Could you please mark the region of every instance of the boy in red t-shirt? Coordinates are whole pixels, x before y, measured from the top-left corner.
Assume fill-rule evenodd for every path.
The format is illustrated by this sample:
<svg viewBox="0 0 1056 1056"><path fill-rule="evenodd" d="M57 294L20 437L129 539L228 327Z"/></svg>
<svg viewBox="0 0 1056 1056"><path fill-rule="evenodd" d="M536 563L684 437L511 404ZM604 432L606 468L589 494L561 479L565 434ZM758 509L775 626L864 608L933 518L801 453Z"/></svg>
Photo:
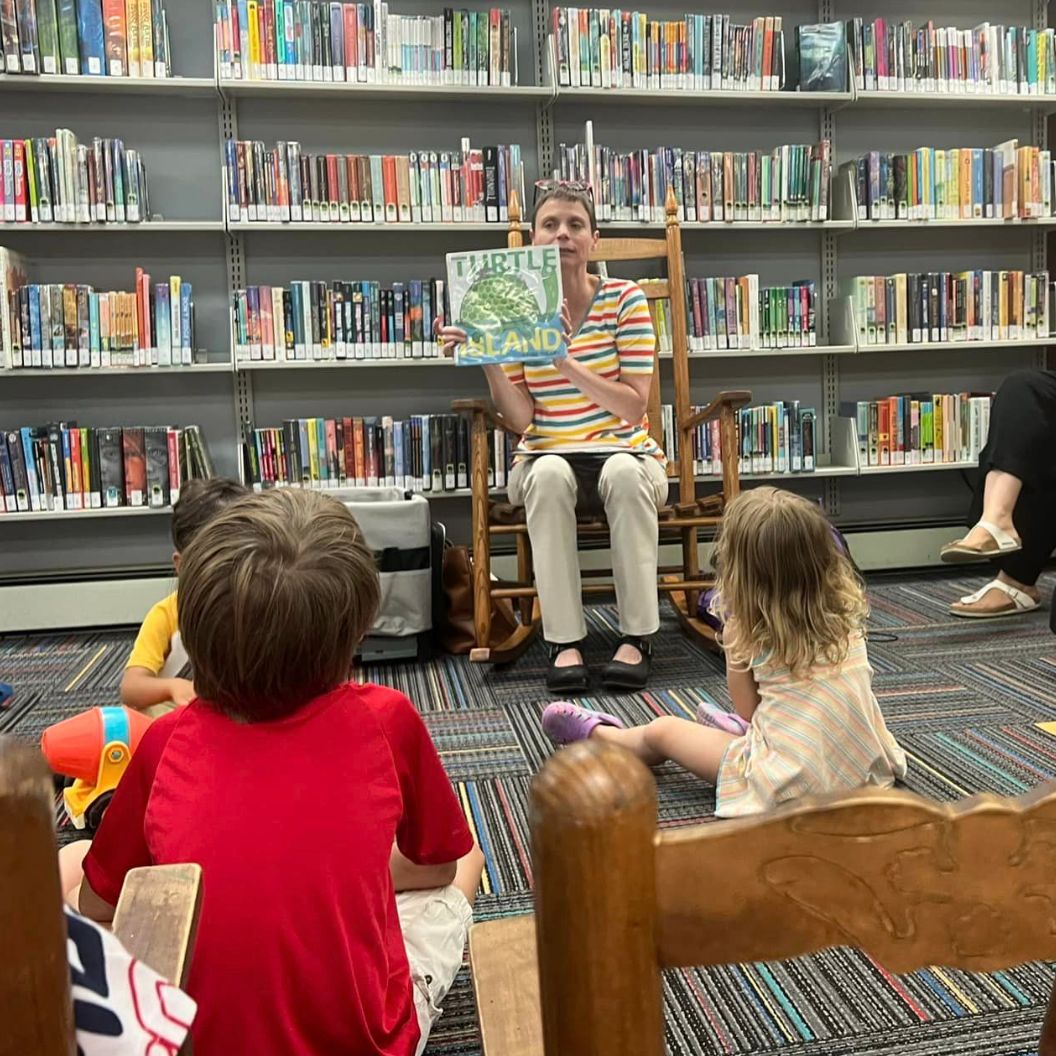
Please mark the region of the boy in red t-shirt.
<svg viewBox="0 0 1056 1056"><path fill-rule="evenodd" d="M354 648L372 623L380 592L373 557L349 511L331 497L291 488L250 496L231 506L201 530L182 555L178 605L181 636L193 666L198 699L155 722L144 735L86 857L79 899L81 912L98 920L110 919L127 870L138 866L195 861L203 867L203 905L187 992L199 1003L192 1036L197 1056L339 1056L410 1056L423 1050L438 1007L459 968L483 861L423 723L406 696L388 688L347 682Z"/></svg>

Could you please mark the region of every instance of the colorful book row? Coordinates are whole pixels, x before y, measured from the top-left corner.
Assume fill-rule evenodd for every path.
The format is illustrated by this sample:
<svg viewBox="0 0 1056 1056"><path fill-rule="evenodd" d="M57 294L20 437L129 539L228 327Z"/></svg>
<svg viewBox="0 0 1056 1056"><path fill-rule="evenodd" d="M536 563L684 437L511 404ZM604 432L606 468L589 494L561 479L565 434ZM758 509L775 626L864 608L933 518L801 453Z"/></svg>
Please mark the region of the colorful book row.
<svg viewBox="0 0 1056 1056"><path fill-rule="evenodd" d="M558 172L561 179L589 182L594 190L595 207L600 221L637 221L663 223L667 188L673 187L679 206L678 220L695 223L740 221L786 223L827 221L829 214L829 193L831 158L831 141L824 140L815 145L783 145L766 152L695 151L672 146L621 153L608 147L558 144Z"/></svg>
<svg viewBox="0 0 1056 1056"><path fill-rule="evenodd" d="M445 7L439 15L407 15L390 13L388 2L344 3L327 0L218 0L216 7L219 72L222 79L400 84L429 86L452 85L507 87L517 83L517 35L508 9L459 10Z"/></svg>
<svg viewBox="0 0 1056 1056"><path fill-rule="evenodd" d="M977 461L988 437L991 395L961 392L954 394L906 394L841 405L841 414L853 420L857 437L860 466L918 465Z"/></svg>
<svg viewBox="0 0 1056 1056"><path fill-rule="evenodd" d="M859 219L873 220L965 220L991 218L1035 219L1056 215L1052 153L1032 146L1020 147L1014 138L993 148L919 148L905 155L873 151L845 166L855 179Z"/></svg>
<svg viewBox="0 0 1056 1056"><path fill-rule="evenodd" d="M146 168L137 151L125 148L122 140L94 138L91 146L80 144L69 129L57 129L54 138L0 139L0 220L10 223L135 223L150 217Z"/></svg>
<svg viewBox="0 0 1056 1056"><path fill-rule="evenodd" d="M739 473L746 476L754 474L788 474L811 473L817 469L816 448L816 410L800 406L800 401L783 401L770 404L742 408L737 414ZM718 420L699 424L693 435L693 455L694 475L721 476L724 455ZM681 460L681 434L677 428L673 405L665 405L661 407L664 451L673 460ZM692 407L691 412L701 409Z"/></svg>
<svg viewBox="0 0 1056 1056"><path fill-rule="evenodd" d="M439 358L441 353L433 337L434 323L439 316L449 317L444 279L426 279L397 282L385 287L375 281L291 282L290 287L252 286L233 293L234 346L236 361L306 361Z"/></svg>
<svg viewBox="0 0 1056 1056"><path fill-rule="evenodd" d="M292 419L285 420L280 428L255 428L248 422L244 430L243 454L246 478L256 491L272 487L301 486L327 490L384 485L433 494L469 488L470 443L467 421L454 413L395 419L390 416ZM512 444L503 430L491 432L488 484L505 488Z"/></svg>
<svg viewBox="0 0 1056 1056"><path fill-rule="evenodd" d="M758 274L736 277L689 278L686 282L686 311L689 334L689 352L696 353L713 350L745 350L813 347L817 346L817 291L813 281L799 281L788 286L760 287ZM661 350L670 351L672 326L669 300L651 300L650 307ZM646 279L640 282L645 290L653 280Z"/></svg>
<svg viewBox="0 0 1056 1056"><path fill-rule="evenodd" d="M516 190L524 203L524 180L520 149L518 145L472 148L467 137L458 151L414 151L407 155L353 154L303 154L298 142L277 142L274 149L267 149L262 141L226 141L226 177L229 219L238 221L360 223L450 223L507 221L511 192Z"/></svg>
<svg viewBox="0 0 1056 1056"><path fill-rule="evenodd" d="M212 476L214 471L204 435L196 424L180 428L168 426L81 428L74 422L0 430L0 512L9 513L120 508L164 507L176 502L183 482L191 478Z"/></svg>
<svg viewBox="0 0 1056 1056"><path fill-rule="evenodd" d="M858 331L859 346L888 344L1036 340L1050 335L1050 286L1048 272L999 271L977 270L960 272L903 273L886 276L858 276L843 282L843 292L851 298Z"/></svg>
<svg viewBox="0 0 1056 1056"><path fill-rule="evenodd" d="M892 91L947 94L1056 95L1056 40L1054 30L983 23L971 29L937 27L932 19L915 27L912 21L892 23L883 18L870 19L852 18L846 24L856 88L860 91Z"/></svg>
<svg viewBox="0 0 1056 1056"><path fill-rule="evenodd" d="M108 369L117 367L192 366L195 335L195 312L192 285L176 276L157 284L139 269L136 292L98 291L87 285L27 284L9 292L5 310L7 321L1 329L0 365L9 369Z"/></svg>
<svg viewBox="0 0 1056 1056"><path fill-rule="evenodd" d="M170 40L164 0L0 0L0 42L2 46L3 72L10 74L76 75L145 78L166 78L172 75Z"/></svg>
<svg viewBox="0 0 1056 1056"><path fill-rule="evenodd" d="M559 87L626 88L661 90L735 90L780 91L785 85L784 37L781 16L756 17L746 24L731 23L731 15L688 14L678 21L655 21L643 12L589 8L555 7L552 13L552 36Z"/></svg>

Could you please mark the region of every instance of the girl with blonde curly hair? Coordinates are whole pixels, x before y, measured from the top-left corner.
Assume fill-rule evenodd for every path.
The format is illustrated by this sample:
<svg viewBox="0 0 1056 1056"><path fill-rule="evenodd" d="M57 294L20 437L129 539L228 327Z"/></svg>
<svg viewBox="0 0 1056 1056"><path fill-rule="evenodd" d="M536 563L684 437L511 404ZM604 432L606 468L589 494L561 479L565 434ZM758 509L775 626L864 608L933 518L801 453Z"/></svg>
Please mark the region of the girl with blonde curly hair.
<svg viewBox="0 0 1056 1056"><path fill-rule="evenodd" d="M739 495L727 509L715 557L718 579L714 608L725 624L721 642L727 659L727 681L734 714L705 703L698 708L697 723L669 715L630 729L617 717L558 700L543 713L543 729L556 743L567 743L593 736L625 746L651 766L671 759L716 786L716 815L728 818L761 812L804 795L848 790L869 785L888 787L906 774L906 757L886 726L872 689L864 632L867 609L862 583L818 506L803 497L773 487L760 487Z"/></svg>

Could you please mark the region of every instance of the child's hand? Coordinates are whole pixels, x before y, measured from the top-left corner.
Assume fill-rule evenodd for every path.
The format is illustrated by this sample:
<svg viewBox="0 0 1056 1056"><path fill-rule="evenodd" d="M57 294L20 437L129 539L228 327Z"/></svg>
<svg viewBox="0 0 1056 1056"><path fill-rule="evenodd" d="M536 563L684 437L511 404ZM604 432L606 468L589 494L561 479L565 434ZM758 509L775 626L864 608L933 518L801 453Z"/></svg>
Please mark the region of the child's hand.
<svg viewBox="0 0 1056 1056"><path fill-rule="evenodd" d="M181 707L190 704L197 696L193 683L189 680L180 678L174 678L169 680L170 684L171 699L174 704Z"/></svg>

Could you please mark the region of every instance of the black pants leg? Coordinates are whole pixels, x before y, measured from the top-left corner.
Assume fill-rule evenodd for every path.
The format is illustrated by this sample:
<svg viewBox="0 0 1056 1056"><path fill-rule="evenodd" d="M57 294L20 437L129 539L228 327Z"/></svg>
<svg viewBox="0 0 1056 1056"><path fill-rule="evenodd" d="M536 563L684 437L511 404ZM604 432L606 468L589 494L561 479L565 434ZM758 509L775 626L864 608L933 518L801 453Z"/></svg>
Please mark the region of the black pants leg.
<svg viewBox="0 0 1056 1056"><path fill-rule="evenodd" d="M1024 370L1009 375L1001 385L992 403L988 441L980 456L979 478L972 504L969 523L974 524L982 515L986 474L992 469L999 469L1018 477L1024 484L1013 513L1013 520L1024 547L1015 554L991 559L996 566L1012 578L1025 585L1033 585L1056 546L1056 372Z"/></svg>

